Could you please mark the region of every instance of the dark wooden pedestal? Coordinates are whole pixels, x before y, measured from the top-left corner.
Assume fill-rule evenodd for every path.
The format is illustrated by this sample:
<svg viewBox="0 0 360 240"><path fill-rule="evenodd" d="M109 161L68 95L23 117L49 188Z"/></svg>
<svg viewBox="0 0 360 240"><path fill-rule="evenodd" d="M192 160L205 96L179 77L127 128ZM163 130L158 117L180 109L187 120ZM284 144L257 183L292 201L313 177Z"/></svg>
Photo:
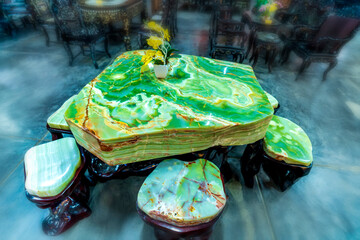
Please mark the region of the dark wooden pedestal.
<svg viewBox="0 0 360 240"><path fill-rule="evenodd" d="M288 164L282 161L277 160L272 158L265 153L262 145L264 141L260 140L252 144L248 144L241 159L241 172L243 176L244 180L246 186L252 188L254 184L254 179L255 175L259 172L261 165L266 173L275 185L280 191L284 191L295 183L299 178L304 176L308 174L312 168L312 164L309 166L305 166L292 164Z"/></svg>
<svg viewBox="0 0 360 240"><path fill-rule="evenodd" d="M218 166L224 177L225 181L229 180L232 176L232 172L230 167L227 161L228 147L213 147L206 150L163 158L121 165L111 166L102 161L92 154L88 152L87 158L89 162L88 171L91 179L93 183L100 182L105 182L112 179L122 179L126 178L130 176L146 176L150 174L161 161L171 158L175 158L184 161L193 161L197 159L202 158L212 161L216 165Z"/></svg>
<svg viewBox="0 0 360 240"><path fill-rule="evenodd" d="M212 233L215 224L220 217L221 213L214 219L209 222L197 225L191 226L181 227L169 224L165 222L159 221L151 218L145 213L137 206L137 210L141 218L148 224L154 228L155 237L159 240L169 240L182 239L205 240L209 239Z"/></svg>
<svg viewBox="0 0 360 240"><path fill-rule="evenodd" d="M280 108L280 103L277 104L279 105L275 108L274 109L274 116Z"/></svg>
<svg viewBox="0 0 360 240"><path fill-rule="evenodd" d="M312 167L312 163L310 166L304 166L292 164L288 164L284 162L276 160L265 154L264 153L263 159L262 166L264 170L269 177L273 182L281 191L285 191L286 189L290 187L301 177L308 175Z"/></svg>
<svg viewBox="0 0 360 240"><path fill-rule="evenodd" d="M72 135L72 132L70 130L66 130L60 129L52 128L47 124L46 126L47 130L51 133L52 137L52 141L63 138L64 136L64 134L71 135Z"/></svg>
<svg viewBox="0 0 360 240"><path fill-rule="evenodd" d="M82 158L82 163L78 170L77 170L73 179L61 193L52 197L40 197L29 194L26 190L26 197L40 208L49 208L50 212L48 216L43 220L42 225L43 231L48 235L54 236L60 234L68 229L80 220L91 215L91 210L87 205L90 194L88 180L84 176L84 171L86 170L85 163L85 158L82 150L81 152Z"/></svg>

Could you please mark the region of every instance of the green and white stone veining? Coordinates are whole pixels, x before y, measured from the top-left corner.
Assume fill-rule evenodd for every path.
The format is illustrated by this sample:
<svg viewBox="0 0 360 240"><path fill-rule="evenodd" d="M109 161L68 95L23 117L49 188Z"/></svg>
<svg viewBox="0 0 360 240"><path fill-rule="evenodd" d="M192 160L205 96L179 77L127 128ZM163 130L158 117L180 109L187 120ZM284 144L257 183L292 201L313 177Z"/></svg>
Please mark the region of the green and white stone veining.
<svg viewBox="0 0 360 240"><path fill-rule="evenodd" d="M80 153L74 138L63 138L58 140L36 146L28 150L24 157L26 179L25 184L26 190L32 195L43 197L48 197L55 196L62 192L72 180L77 170L81 164L81 160Z"/></svg>
<svg viewBox="0 0 360 240"><path fill-rule="evenodd" d="M187 226L201 224L212 220L221 212L226 203L226 197L219 169L211 162L204 159L199 159L192 162L186 162L175 159L169 159L161 162L157 167L146 179L139 191L137 201L138 207L153 219L163 221L176 226Z"/></svg>
<svg viewBox="0 0 360 240"><path fill-rule="evenodd" d="M268 99L270 102L271 106L275 109L279 106L278 100L273 96L267 92L265 90L266 96L267 94Z"/></svg>
<svg viewBox="0 0 360 240"><path fill-rule="evenodd" d="M273 114L273 110L264 92L258 82L251 67L246 65L194 56L186 55L171 60L171 70L165 80L157 79L152 70L141 74L140 69L142 65L141 58L145 51L131 51L121 55L97 77L82 89L65 113L65 117L76 140L81 145L110 165L122 164L187 153L205 149L218 145L226 146L248 144L263 138L270 120Z"/></svg>
<svg viewBox="0 0 360 240"><path fill-rule="evenodd" d="M47 123L51 128L66 130L70 130L70 129L64 117L64 114L67 109L70 105L74 99L76 95L74 95L66 101L65 102L61 107L48 118Z"/></svg>
<svg viewBox="0 0 360 240"><path fill-rule="evenodd" d="M275 159L283 161L289 164L295 164L299 165L308 166L312 163L313 159L312 152L312 147L311 142L307 135L302 128L297 125L289 120L278 116L274 115L269 125L268 130L264 139L264 150L266 154Z"/></svg>

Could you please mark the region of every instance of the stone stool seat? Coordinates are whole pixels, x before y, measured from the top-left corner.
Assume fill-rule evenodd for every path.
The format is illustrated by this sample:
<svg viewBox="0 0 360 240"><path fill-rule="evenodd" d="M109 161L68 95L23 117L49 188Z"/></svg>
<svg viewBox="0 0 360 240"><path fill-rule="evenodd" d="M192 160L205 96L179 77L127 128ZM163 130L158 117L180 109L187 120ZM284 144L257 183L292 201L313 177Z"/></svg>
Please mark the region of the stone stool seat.
<svg viewBox="0 0 360 240"><path fill-rule="evenodd" d="M151 174L146 179L139 191L137 201L137 205L138 211L144 221L153 226L158 239L171 239L195 237L206 239L211 235L213 225L220 215L226 203L226 197L222 178L219 169L210 161L203 159L199 159L195 161L187 162L174 159L169 159L161 162Z"/></svg>
<svg viewBox="0 0 360 240"><path fill-rule="evenodd" d="M77 170L81 164L81 159L79 150L74 139L72 138L63 138L63 139L36 146L27 151L24 159L26 176L25 187L28 193L40 197L50 197L55 196L63 191L73 178Z"/></svg>
<svg viewBox="0 0 360 240"><path fill-rule="evenodd" d="M63 104L63 105L48 118L47 123L47 128L52 135L52 139L55 140L63 137L63 134L71 134L71 132L69 127L64 117L65 112L70 105L73 101L76 95L75 95L71 97Z"/></svg>
<svg viewBox="0 0 360 240"><path fill-rule="evenodd" d="M287 164L294 164L304 166L310 166L313 160L312 153L312 147L311 142L307 135L301 127L289 120L285 118L277 116L273 116L272 120L271 120L263 142L263 149L266 154L270 157L279 161L282 161Z"/></svg>
<svg viewBox="0 0 360 240"><path fill-rule="evenodd" d="M36 146L28 150L24 159L26 196L31 201L35 203L41 208L50 208L50 212L49 216L45 218L42 225L45 233L49 235L57 235L67 229L79 220L90 215L91 211L87 205L87 201L89 196L89 189L84 183L83 174L85 170L85 158L78 148L75 139L69 137Z"/></svg>
<svg viewBox="0 0 360 240"><path fill-rule="evenodd" d="M269 101L275 112L276 114L276 112L280 107L278 100L273 96L267 92L265 91L266 96L267 96Z"/></svg>
<svg viewBox="0 0 360 240"><path fill-rule="evenodd" d="M264 170L277 187L282 191L284 191L289 187L294 184L297 179L308 174L312 166L313 159L312 154L312 146L310 140L302 128L288 119L274 115L270 123L264 139L252 145L248 145L241 160L242 164L242 171L246 185L252 187L253 183L253 178L258 172L260 168L261 164Z"/></svg>

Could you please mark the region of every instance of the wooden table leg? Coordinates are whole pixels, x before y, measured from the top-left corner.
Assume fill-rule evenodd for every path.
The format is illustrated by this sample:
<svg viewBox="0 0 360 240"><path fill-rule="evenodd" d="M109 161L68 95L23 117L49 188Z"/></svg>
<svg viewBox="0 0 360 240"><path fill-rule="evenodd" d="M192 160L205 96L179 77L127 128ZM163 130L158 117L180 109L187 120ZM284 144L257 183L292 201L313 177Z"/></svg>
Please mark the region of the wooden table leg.
<svg viewBox="0 0 360 240"><path fill-rule="evenodd" d="M125 32L124 41L125 47L127 51L131 51L132 49L131 45L130 30L130 20L127 16L125 17L124 17L122 21L123 21L124 28Z"/></svg>

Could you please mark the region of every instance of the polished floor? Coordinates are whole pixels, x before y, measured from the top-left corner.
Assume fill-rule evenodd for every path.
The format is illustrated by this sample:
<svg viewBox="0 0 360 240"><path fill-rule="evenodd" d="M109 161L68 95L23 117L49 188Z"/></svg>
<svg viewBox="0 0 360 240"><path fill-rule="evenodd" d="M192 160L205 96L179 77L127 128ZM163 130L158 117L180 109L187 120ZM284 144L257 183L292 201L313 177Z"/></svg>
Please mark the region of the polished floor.
<svg viewBox="0 0 360 240"><path fill-rule="evenodd" d="M292 54L288 63L274 66L273 71L270 75L261 58L255 69L256 76L264 89L272 94L279 100L281 107L277 114L293 121L301 126L308 133L313 145L314 165L309 175L301 179L290 189L284 192L275 190L265 174L261 172L253 189L245 188L240 173L240 165L236 158L241 155L244 148L239 146L233 153L230 162L235 176L226 185L228 200L227 206L214 231L212 239L216 240L255 239L335 239L360 239L360 40L359 34L344 47L340 55L338 65L329 73L327 81L321 82L322 72L326 69L326 64L316 63L310 66L298 81L295 81L296 72L301 63L301 59ZM0 239L52 239L41 232L41 220L48 212L38 208L27 200L24 193L23 158L25 151L35 145L50 141L50 137L45 127L47 118L68 98L79 91L88 82L98 75L112 60L100 55L99 70L94 69L88 57L79 55L72 68L68 66L67 56L61 44L53 42L49 47L45 47L45 41L41 32L30 29L21 31L12 39L0 34L0 147L1 151L0 164ZM116 180L103 184L98 184L92 191L90 205L94 214L55 239L154 239L152 228L144 224L137 214L135 206L137 192L145 178L132 177L124 180ZM208 42L209 14L197 12L179 11L179 32L173 44L182 53L207 56ZM112 41L109 49L113 58L125 50L121 42Z"/></svg>

